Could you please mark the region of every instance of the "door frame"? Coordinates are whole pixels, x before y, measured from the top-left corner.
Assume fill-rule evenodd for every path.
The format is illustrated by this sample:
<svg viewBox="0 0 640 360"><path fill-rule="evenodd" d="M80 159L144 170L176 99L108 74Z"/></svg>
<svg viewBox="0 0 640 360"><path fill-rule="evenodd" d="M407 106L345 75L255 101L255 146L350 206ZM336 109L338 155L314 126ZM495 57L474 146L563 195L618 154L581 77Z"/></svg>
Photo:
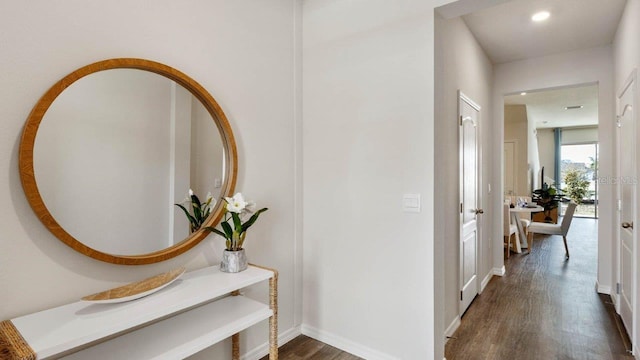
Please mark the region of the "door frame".
<svg viewBox="0 0 640 360"><path fill-rule="evenodd" d="M463 146L462 142L463 136L463 127L461 126L462 100L468 104L478 112L478 116L476 126L476 172L477 178L476 191L476 207L483 210L483 200L482 191L483 187L482 168L482 157L481 106L466 95L460 90L458 90L458 115L456 119L459 128L458 137L459 152L458 163L459 171L458 175L459 187L459 192L458 203L462 203L464 187L462 174L463 172ZM482 236L483 226L482 217L476 216L476 253L475 272L477 277L476 282L476 291L479 295L482 291L482 280L479 275L479 263L484 255L482 251ZM461 211L459 214L459 235L457 240L459 248L458 269L459 273L458 286L458 291L462 291L464 285L463 266L463 249L462 245L463 233L463 215ZM458 301L458 315L462 316L464 312L462 309L462 300Z"/></svg>
<svg viewBox="0 0 640 360"><path fill-rule="evenodd" d="M615 164L616 168L615 173L617 177L616 196L617 200L614 209L614 219L616 255L616 289L612 289L611 293L615 296L614 305L617 313L620 314L621 306L621 298L617 291L618 284L621 284L621 263L622 249L620 229L621 220L621 202L620 169L622 165L620 162L620 131L618 125L618 117L620 113L620 99L625 92L632 86L635 95L632 99L634 111L632 116L632 121L634 125L635 143L635 158L636 162L635 177L634 181L637 181L640 173L638 163L640 159L640 147L638 144L640 129L637 110L639 102L638 98L637 69L634 68L616 95L616 109L615 113L616 119L616 159ZM638 266L638 261L640 258L640 249L638 249L638 240L637 231L633 231L632 234L632 282L633 288L632 293L633 297L632 310L632 329L626 329L631 340L632 344L632 352L635 356L638 352L637 350L640 345L639 317L640 301L638 296L640 285L640 277L637 276ZM638 210L639 210L638 203L640 199L640 192L636 189L635 193L634 210L634 217L633 222L640 226Z"/></svg>

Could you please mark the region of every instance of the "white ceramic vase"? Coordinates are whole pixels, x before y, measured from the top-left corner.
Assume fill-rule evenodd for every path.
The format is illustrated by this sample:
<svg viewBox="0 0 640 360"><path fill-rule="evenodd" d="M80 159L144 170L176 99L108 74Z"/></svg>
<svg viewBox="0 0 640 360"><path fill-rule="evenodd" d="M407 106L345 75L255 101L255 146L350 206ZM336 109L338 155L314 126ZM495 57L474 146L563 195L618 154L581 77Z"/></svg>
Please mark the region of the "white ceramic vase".
<svg viewBox="0 0 640 360"><path fill-rule="evenodd" d="M247 269L248 265L245 250L241 249L242 250L233 251L225 250L223 251L222 260L220 266L220 271L230 273L235 273L243 271Z"/></svg>

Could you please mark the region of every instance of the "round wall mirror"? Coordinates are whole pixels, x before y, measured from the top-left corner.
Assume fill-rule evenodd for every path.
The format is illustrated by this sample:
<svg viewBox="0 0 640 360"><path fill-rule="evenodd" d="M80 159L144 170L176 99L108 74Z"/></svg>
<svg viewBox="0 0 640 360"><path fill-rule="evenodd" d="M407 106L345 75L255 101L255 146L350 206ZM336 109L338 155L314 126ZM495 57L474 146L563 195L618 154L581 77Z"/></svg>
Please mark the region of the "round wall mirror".
<svg viewBox="0 0 640 360"><path fill-rule="evenodd" d="M46 227L63 242L83 254L105 262L130 265L154 263L174 257L190 249L210 233L202 229L191 232L189 220L175 203L182 203L189 210L188 194L190 189L204 201L209 193L216 202L203 226L215 226L223 215L222 197L233 195L237 171L237 151L231 128L223 112L212 96L198 83L176 69L148 60L123 58L106 60L80 68L56 83L38 102L27 119L19 151L21 181L31 207Z"/></svg>

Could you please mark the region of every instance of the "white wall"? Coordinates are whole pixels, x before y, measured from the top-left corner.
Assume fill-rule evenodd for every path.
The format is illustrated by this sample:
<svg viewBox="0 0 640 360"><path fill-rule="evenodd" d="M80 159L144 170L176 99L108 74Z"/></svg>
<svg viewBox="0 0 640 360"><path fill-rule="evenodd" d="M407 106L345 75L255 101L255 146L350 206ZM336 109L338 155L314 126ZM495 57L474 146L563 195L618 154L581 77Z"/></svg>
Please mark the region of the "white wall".
<svg viewBox="0 0 640 360"><path fill-rule="evenodd" d="M613 67L612 50L610 46L605 46L502 64L495 66L494 107L496 111L494 119L495 136L503 136L502 123L504 114L501 106L504 95L517 92L553 88L579 84L598 83L600 154L600 177L613 176L614 103L613 98ZM598 235L599 239L598 250L598 283L602 292L610 292L612 281L611 264L612 260L611 239L613 235L613 190L611 185L600 185L600 214ZM502 220L500 217L493 225L496 244L501 243ZM494 249L494 266L501 267L503 263L502 248L497 246ZM503 142L496 142L492 155L494 161L499 161L503 152ZM502 184L502 173L495 172L494 183ZM502 204L495 200L491 209L498 212ZM569 245L572 246L571 239Z"/></svg>
<svg viewBox="0 0 640 360"><path fill-rule="evenodd" d="M633 70L640 68L640 41L638 41L640 34L640 0L627 0L626 7L617 30L613 46L615 90L616 98ZM634 352L637 356L640 343L640 335L638 310L640 307L640 298L636 289L633 325L634 329L628 329L632 340ZM616 246L613 247L613 275L612 283L616 283L618 275L616 273L619 266L616 255L618 251ZM640 95L636 94L636 104L640 104ZM640 276L636 281L635 288L639 289ZM637 120L638 118L638 112L634 111ZM638 151L636 151L636 159L638 159ZM637 256L639 250L634 249ZM640 261L637 257L636 262ZM640 80L636 77L636 81ZM640 196L636 193L636 197Z"/></svg>
<svg viewBox="0 0 640 360"><path fill-rule="evenodd" d="M525 105L504 105L504 141L508 141L515 140L516 147L515 162L515 167L516 179L515 183L514 196L520 195L525 196L529 194L528 178L529 158L529 145L528 128L529 124L527 116L527 110ZM504 185L499 191L504 194Z"/></svg>
<svg viewBox="0 0 640 360"><path fill-rule="evenodd" d="M540 188L542 184L540 184L540 164L539 149L536 134L535 122L529 120L527 115L527 120L528 158L527 181L527 194L529 194L532 190Z"/></svg>
<svg viewBox="0 0 640 360"><path fill-rule="evenodd" d="M555 137L553 129L537 129L537 138L539 153L540 163L541 167L544 167L544 174L545 178L554 179L555 173Z"/></svg>
<svg viewBox="0 0 640 360"><path fill-rule="evenodd" d="M461 18L446 20L436 15L436 96L435 106L436 116L435 131L436 137L435 144L436 190L434 195L437 210L435 214L436 232L436 241L444 242L444 256L439 256L436 260L436 268L444 268L444 296L443 303L445 327L452 331L451 324L459 320L459 293L460 289L459 250L460 217L458 204L460 203L459 189L458 96L457 91L460 90L481 106L479 127L478 127L483 154L490 153L492 137L491 125L492 119L492 105L491 100L493 76L492 64ZM479 282L486 278L492 271L491 239L490 226L482 226L491 223L492 213L487 211L479 219L482 225L480 229L479 257L478 270ZM491 158L483 156L481 163L482 187L479 192L481 196L480 208L490 203L489 199L494 195L488 193L487 189L492 170ZM499 189L497 193L501 197Z"/></svg>
<svg viewBox="0 0 640 360"><path fill-rule="evenodd" d="M627 79L633 69L640 67L640 42L637 40L640 33L640 23L637 21L640 17L640 0L628 0L616 34L613 47L614 51L615 71L615 88L616 94L620 91L622 86Z"/></svg>
<svg viewBox="0 0 640 360"><path fill-rule="evenodd" d="M59 3L37 1L4 3L0 13L2 54L0 58L0 138L0 222L0 318L6 319L73 301L84 295L149 276L180 265L193 269L218 263L223 246L222 241L211 236L186 254L162 263L143 266L121 266L99 262L77 253L59 241L42 226L28 205L20 184L17 161L17 150L24 121L37 100L54 82L79 67L98 60L116 57L139 57L158 61L173 66L200 82L217 100L229 118L237 140L239 155L239 176L237 187L250 198L270 209L250 231L246 245L251 262L274 267L280 271L279 292L279 325L282 333L299 324L296 317L299 295L296 251L300 244L294 235L301 223L294 210L300 201L292 189L300 186L296 172L297 118L296 54L296 0L283 0L243 2L222 0L192 1L188 3L160 0L150 7L148 1L134 0L127 2L125 12L121 3L98 1L74 1ZM243 349L248 351L267 341L267 323L249 331L243 338ZM230 346L218 346L202 353L198 358L228 358ZM251 296L266 295L265 286L248 292ZM433 288L428 281L423 287Z"/></svg>
<svg viewBox="0 0 640 360"><path fill-rule="evenodd" d="M339 0L307 0L303 6L304 195L304 323L303 332L369 359L426 359L443 357L442 342L434 347L434 328L433 143L433 1ZM403 193L422 194L422 212L405 214L401 208Z"/></svg>

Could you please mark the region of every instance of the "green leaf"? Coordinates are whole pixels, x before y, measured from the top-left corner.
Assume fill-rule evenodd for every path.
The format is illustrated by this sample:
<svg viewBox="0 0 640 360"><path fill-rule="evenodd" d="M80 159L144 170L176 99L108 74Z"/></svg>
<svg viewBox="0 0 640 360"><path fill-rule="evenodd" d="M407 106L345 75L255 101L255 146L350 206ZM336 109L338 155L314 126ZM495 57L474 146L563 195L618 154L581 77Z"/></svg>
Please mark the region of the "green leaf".
<svg viewBox="0 0 640 360"><path fill-rule="evenodd" d="M246 231L246 230L256 222L260 214L268 210L268 208L263 208L256 212L246 223L242 225L242 232Z"/></svg>
<svg viewBox="0 0 640 360"><path fill-rule="evenodd" d="M180 204L173 204L175 205L182 209L183 213L184 212L188 219L191 224L195 226L197 225L196 221L187 210L185 207Z"/></svg>
<svg viewBox="0 0 640 360"><path fill-rule="evenodd" d="M205 219L202 215L202 206L200 200L195 194L191 196L192 207L194 211L194 218L201 223Z"/></svg>
<svg viewBox="0 0 640 360"><path fill-rule="evenodd" d="M200 208L194 205L195 206L192 206L194 214L193 213L193 217L198 221L201 222L202 218L202 216Z"/></svg>
<svg viewBox="0 0 640 360"><path fill-rule="evenodd" d="M231 214L233 219L235 230L235 231L239 232L242 232L242 223L238 213L232 212Z"/></svg>
<svg viewBox="0 0 640 360"><path fill-rule="evenodd" d="M206 229L215 233L223 237L224 238L226 238L226 234L219 230L213 227L204 227L204 229Z"/></svg>
<svg viewBox="0 0 640 360"><path fill-rule="evenodd" d="M226 235L225 237L230 240L233 236L233 231L231 227L228 222L222 222L221 225Z"/></svg>
<svg viewBox="0 0 640 360"><path fill-rule="evenodd" d="M195 207L197 205L199 208L201 203L199 199L195 193L192 195L191 196L191 200Z"/></svg>

